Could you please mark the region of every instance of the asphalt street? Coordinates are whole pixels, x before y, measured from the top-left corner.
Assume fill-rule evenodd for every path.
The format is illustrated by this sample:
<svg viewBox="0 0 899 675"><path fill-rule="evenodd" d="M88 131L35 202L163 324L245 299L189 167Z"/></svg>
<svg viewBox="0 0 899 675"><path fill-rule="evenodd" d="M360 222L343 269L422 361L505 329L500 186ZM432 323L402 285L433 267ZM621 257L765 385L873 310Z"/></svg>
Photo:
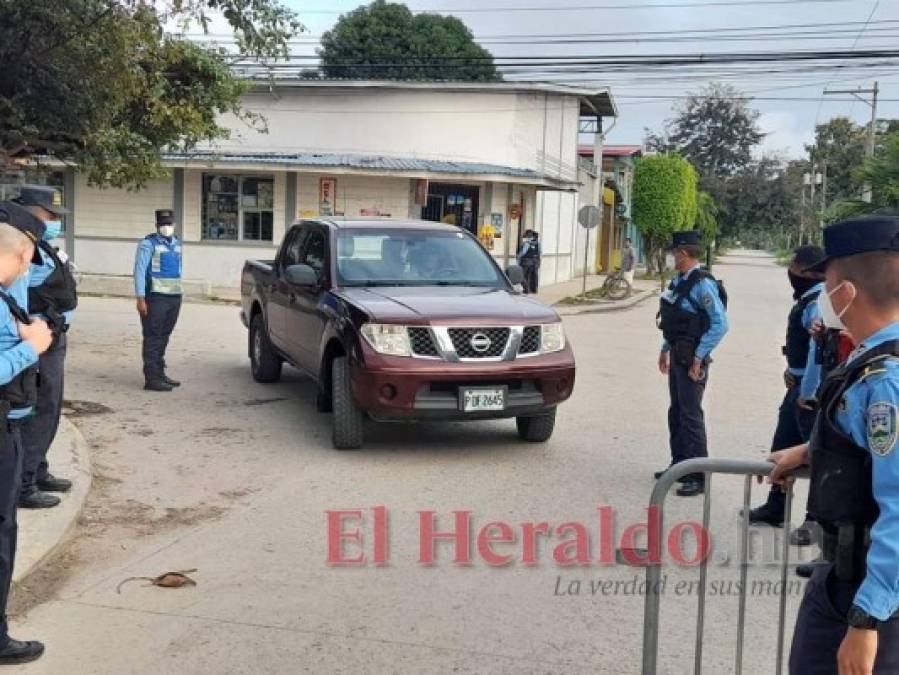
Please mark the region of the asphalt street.
<svg viewBox="0 0 899 675"><path fill-rule="evenodd" d="M250 378L245 333L234 306L185 304L167 361L184 386L169 395L142 391L138 319L130 300L90 298L82 300L70 340L67 399L93 452L94 486L73 543L17 593L13 635L47 642L45 658L9 673L141 673L639 673L643 616L642 569L598 563L600 506L615 509L616 542L629 525L645 521L653 471L667 465L667 383L656 369L659 341L653 300L626 311L565 318L579 363L574 397L561 408L555 435L545 446L519 443L513 421L417 426L371 426L364 450L341 453L330 448L329 416L314 411L314 386L293 370L278 385L259 385ZM730 293L731 328L711 367L707 411L712 455L758 460L766 455L783 390L781 344L791 295L785 271L761 254L737 253L715 268ZM705 673L732 673L736 629L737 529L744 482L736 476L713 480L713 560L708 579L721 584L709 603L704 645ZM697 599L689 587L698 570L668 561L661 627L661 674L691 673ZM508 522L517 542L496 544L495 551L513 555L506 566L490 566L473 540L469 564L454 564L452 543L439 543L435 565L418 563L421 511L434 511L438 530L452 530L455 511L470 511L472 536L491 521ZM752 540L758 559L749 576L767 583L750 597L744 673L774 673L777 566L764 564L776 546L769 531ZM363 550L373 556L373 506L387 508L387 565L329 566L327 510L362 509L366 518ZM589 565L560 565L553 548L572 534L543 539L534 565L522 560L523 522L582 523L590 538ZM123 579L189 569L198 586L167 590ZM669 522L700 520L702 500L671 498ZM801 587L790 588L790 617L795 613ZM348 540L348 556L360 549ZM754 488L755 502L766 488Z"/></svg>

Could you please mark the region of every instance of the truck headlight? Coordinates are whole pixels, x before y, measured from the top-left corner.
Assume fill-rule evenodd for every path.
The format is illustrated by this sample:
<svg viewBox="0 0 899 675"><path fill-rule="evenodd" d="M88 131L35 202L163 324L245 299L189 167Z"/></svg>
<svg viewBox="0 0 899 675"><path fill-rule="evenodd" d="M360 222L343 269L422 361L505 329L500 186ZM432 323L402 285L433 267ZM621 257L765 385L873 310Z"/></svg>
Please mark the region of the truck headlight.
<svg viewBox="0 0 899 675"><path fill-rule="evenodd" d="M401 325L368 323L363 325L361 331L365 339L374 350L381 354L395 356L411 356L411 346L406 327Z"/></svg>
<svg viewBox="0 0 899 675"><path fill-rule="evenodd" d="M560 351L564 349L566 342L562 322L546 324L541 325L541 353L550 353Z"/></svg>

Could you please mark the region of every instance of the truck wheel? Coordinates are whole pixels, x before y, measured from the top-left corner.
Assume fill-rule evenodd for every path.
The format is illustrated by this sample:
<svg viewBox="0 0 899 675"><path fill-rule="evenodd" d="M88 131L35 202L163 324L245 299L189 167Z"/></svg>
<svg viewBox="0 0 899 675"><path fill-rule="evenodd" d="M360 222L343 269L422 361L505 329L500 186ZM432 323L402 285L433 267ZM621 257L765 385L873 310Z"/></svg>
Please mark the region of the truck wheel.
<svg viewBox="0 0 899 675"><path fill-rule="evenodd" d="M274 352L268 337L264 320L262 314L257 314L251 321L249 333L249 342L252 377L259 383L271 383L280 380L282 366L282 361Z"/></svg>
<svg viewBox="0 0 899 675"><path fill-rule="evenodd" d="M547 442L553 433L556 415L556 411L554 408L550 413L537 416L523 417L517 417L516 422L519 438L525 441L538 443L539 442Z"/></svg>
<svg viewBox="0 0 899 675"><path fill-rule="evenodd" d="M354 400L352 394L349 367L346 357L336 357L332 363L332 386L333 424L332 442L334 447L341 450L359 449L362 445L364 436L364 416Z"/></svg>

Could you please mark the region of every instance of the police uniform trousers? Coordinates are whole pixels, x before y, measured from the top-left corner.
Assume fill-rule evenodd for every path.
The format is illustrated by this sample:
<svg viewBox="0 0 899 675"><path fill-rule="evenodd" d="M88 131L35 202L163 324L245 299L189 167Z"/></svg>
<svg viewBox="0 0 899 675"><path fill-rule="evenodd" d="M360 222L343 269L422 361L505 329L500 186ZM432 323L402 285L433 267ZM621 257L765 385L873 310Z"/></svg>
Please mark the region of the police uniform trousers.
<svg viewBox="0 0 899 675"><path fill-rule="evenodd" d="M843 581L836 578L831 565L825 565L817 568L808 583L803 601L800 607L793 638L789 664L790 675L838 675L837 653L848 628L846 617L860 583ZM875 675L896 675L899 671L899 619L894 618L880 625L878 653L874 669Z"/></svg>
<svg viewBox="0 0 899 675"><path fill-rule="evenodd" d="M524 274L524 282L523 287L525 293L538 293L539 269L536 259L526 259L522 261L522 267Z"/></svg>
<svg viewBox="0 0 899 675"><path fill-rule="evenodd" d="M146 298L148 310L146 316L141 317L143 340L143 347L142 352L145 378L157 378L162 376L165 368L165 353L170 336L174 329L179 315L183 296L151 293Z"/></svg>
<svg viewBox="0 0 899 675"><path fill-rule="evenodd" d="M803 409L797 405L801 392L800 381L788 389L780 406L778 414L778 421L772 441L771 452L787 449L800 445L809 441L817 414L816 412ZM768 503L782 510L785 509L785 496L779 486L773 486L769 493Z"/></svg>
<svg viewBox="0 0 899 675"><path fill-rule="evenodd" d="M675 362L672 354L669 371L670 406L668 416L670 443L673 464L690 459L708 456L706 431L702 402L708 378L709 364L703 363L704 374L701 380L695 381L689 377L688 368Z"/></svg>
<svg viewBox="0 0 899 675"><path fill-rule="evenodd" d="M4 648L9 641L6 611L15 560L17 537L17 525L16 514L21 476L23 452L21 431L17 423L0 421L6 433L0 433L0 649Z"/></svg>
<svg viewBox="0 0 899 675"><path fill-rule="evenodd" d="M21 428L24 451L22 474L22 488L23 492L45 478L48 472L47 454L57 434L62 409L64 390L64 372L67 349L66 333L62 333L53 347L39 357L39 384L34 415L23 422Z"/></svg>

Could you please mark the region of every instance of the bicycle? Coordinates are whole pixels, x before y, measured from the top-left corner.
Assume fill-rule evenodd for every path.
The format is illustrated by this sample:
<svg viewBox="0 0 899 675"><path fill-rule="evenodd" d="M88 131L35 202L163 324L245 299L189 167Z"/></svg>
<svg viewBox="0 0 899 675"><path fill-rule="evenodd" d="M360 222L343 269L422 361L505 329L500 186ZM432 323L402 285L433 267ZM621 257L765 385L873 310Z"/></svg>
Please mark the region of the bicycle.
<svg viewBox="0 0 899 675"><path fill-rule="evenodd" d="M618 267L612 274L608 275L603 284L598 291L599 296L608 298L612 300L620 300L629 296L632 291L632 286L624 276L624 272Z"/></svg>

